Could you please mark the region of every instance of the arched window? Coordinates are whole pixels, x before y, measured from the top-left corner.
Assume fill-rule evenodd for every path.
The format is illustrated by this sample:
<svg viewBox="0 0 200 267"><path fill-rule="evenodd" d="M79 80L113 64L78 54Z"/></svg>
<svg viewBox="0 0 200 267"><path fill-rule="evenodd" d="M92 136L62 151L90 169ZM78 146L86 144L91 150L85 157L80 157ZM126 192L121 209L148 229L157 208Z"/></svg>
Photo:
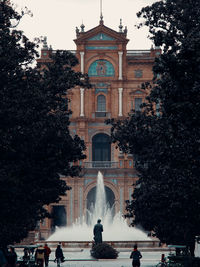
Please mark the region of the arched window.
<svg viewBox="0 0 200 267"><path fill-rule="evenodd" d="M88 73L89 77L114 77L115 73L115 71L113 65L109 61L105 60L95 60L90 66L88 70Z"/></svg>
<svg viewBox="0 0 200 267"><path fill-rule="evenodd" d="M92 161L97 162L101 161L108 162L106 161L111 161L111 145L110 136L109 136L105 134L96 134L92 139Z"/></svg>
<svg viewBox="0 0 200 267"><path fill-rule="evenodd" d="M97 111L100 112L104 111L105 113L106 109L106 97L103 95L99 95L97 98Z"/></svg>
<svg viewBox="0 0 200 267"><path fill-rule="evenodd" d="M135 98L135 111L140 111L141 109L141 107L140 107L142 103L142 98Z"/></svg>

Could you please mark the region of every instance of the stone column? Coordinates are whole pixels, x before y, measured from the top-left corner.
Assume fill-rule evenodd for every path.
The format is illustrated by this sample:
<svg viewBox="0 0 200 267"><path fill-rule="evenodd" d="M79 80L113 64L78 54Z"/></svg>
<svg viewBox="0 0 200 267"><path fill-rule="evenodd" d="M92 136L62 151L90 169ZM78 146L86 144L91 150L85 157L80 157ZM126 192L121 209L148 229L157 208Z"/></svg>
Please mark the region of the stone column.
<svg viewBox="0 0 200 267"><path fill-rule="evenodd" d="M84 52L80 52L81 60L81 72L84 73Z"/></svg>
<svg viewBox="0 0 200 267"><path fill-rule="evenodd" d="M83 191L81 186L79 189L79 216L82 224L82 219L83 215L82 210L83 212Z"/></svg>
<svg viewBox="0 0 200 267"><path fill-rule="evenodd" d="M122 80L122 57L123 53L121 50L119 53L118 51L119 59L119 78L117 79Z"/></svg>
<svg viewBox="0 0 200 267"><path fill-rule="evenodd" d="M124 196L123 198L124 192L124 190L121 186L120 189L120 213L123 214L124 210L123 211L124 200Z"/></svg>
<svg viewBox="0 0 200 267"><path fill-rule="evenodd" d="M118 116L123 116L122 111L122 96L123 88L118 88L119 96L119 111Z"/></svg>
<svg viewBox="0 0 200 267"><path fill-rule="evenodd" d="M80 116L83 117L84 115L84 88L80 88Z"/></svg>
<svg viewBox="0 0 200 267"><path fill-rule="evenodd" d="M73 187L70 191L70 224L71 226L73 222L73 218L74 214L73 212L74 208L73 202L74 196L73 197L74 193Z"/></svg>

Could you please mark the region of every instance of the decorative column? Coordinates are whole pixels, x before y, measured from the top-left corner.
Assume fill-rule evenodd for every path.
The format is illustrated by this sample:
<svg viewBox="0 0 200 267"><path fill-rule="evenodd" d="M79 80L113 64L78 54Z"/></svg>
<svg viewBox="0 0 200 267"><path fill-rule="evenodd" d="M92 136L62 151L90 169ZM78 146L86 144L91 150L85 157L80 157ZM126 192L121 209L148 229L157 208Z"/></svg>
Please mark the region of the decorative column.
<svg viewBox="0 0 200 267"><path fill-rule="evenodd" d="M122 96L123 88L118 88L119 96L119 111L118 116L123 116L122 111Z"/></svg>
<svg viewBox="0 0 200 267"><path fill-rule="evenodd" d="M120 187L120 213L123 214L124 210L123 211L124 199L123 197L124 191L122 187Z"/></svg>
<svg viewBox="0 0 200 267"><path fill-rule="evenodd" d="M83 207L83 191L81 186L79 189L79 214L81 222L82 224L82 219L83 213L82 215Z"/></svg>
<svg viewBox="0 0 200 267"><path fill-rule="evenodd" d="M121 50L119 53L118 51L119 59L119 78L117 79L122 80L122 57L123 53Z"/></svg>
<svg viewBox="0 0 200 267"><path fill-rule="evenodd" d="M72 226L73 222L73 214L74 216L73 212L74 208L73 203L73 196L74 192L73 187L70 191L70 223Z"/></svg>
<svg viewBox="0 0 200 267"><path fill-rule="evenodd" d="M80 116L83 117L84 115L84 88L80 88L80 97L81 95L80 104Z"/></svg>
<svg viewBox="0 0 200 267"><path fill-rule="evenodd" d="M81 60L81 72L84 73L84 52L80 52Z"/></svg>

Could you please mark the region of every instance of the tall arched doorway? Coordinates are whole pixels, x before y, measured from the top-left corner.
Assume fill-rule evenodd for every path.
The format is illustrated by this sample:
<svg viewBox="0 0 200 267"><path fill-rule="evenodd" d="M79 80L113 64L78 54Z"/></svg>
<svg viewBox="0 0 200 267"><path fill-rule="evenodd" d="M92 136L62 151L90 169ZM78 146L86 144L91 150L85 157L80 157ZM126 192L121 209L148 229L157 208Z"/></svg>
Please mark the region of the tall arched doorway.
<svg viewBox="0 0 200 267"><path fill-rule="evenodd" d="M63 227L67 225L67 221L66 210L64 206L62 205L54 205L56 206L52 206L52 210L51 214L52 218L52 222L51 225L52 231L54 231L56 226L61 227Z"/></svg>
<svg viewBox="0 0 200 267"><path fill-rule="evenodd" d="M106 135L108 134L103 134L102 133L95 135L92 139L92 161L95 162L106 162L111 161L111 145L110 136ZM101 167L100 165L99 167Z"/></svg>

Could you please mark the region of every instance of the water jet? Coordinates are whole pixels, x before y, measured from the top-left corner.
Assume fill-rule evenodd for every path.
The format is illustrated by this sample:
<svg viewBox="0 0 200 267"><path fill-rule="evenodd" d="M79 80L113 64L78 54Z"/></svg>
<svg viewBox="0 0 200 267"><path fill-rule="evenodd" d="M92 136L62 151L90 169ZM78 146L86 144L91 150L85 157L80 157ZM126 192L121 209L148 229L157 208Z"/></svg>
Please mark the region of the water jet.
<svg viewBox="0 0 200 267"><path fill-rule="evenodd" d="M135 227L129 227L126 221L122 216L120 212L116 213L113 218L113 211L114 207L110 207L106 198L103 176L99 171L97 176L96 197L94 206L91 205L90 209L86 211L87 216L80 218L74 223L68 227L64 227L56 228L56 231L49 237L47 241L72 241L76 242L81 241L87 241L91 242L93 239L93 227L96 223L99 218L101 219L104 229L103 236L103 241L149 241L152 239L148 237L146 233Z"/></svg>

